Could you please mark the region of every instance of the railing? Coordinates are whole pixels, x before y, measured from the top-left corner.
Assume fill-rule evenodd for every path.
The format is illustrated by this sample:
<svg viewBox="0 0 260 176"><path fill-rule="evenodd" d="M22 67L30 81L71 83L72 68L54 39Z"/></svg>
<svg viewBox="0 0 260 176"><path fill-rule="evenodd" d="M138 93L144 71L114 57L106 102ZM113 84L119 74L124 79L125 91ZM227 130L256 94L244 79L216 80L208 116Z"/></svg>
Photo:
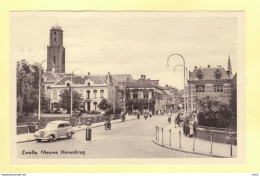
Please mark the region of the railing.
<svg viewBox="0 0 260 176"><path fill-rule="evenodd" d="M170 129L168 130L168 140L166 143L165 137L167 137L165 134L167 133L167 131L165 131L169 128L162 128L158 126L155 126L155 138L154 138L156 142L157 143L163 146L166 146L175 149L182 149L182 136L183 132L180 130L175 134L175 138L173 141L173 134L172 129ZM231 141L230 142L230 144L224 144L225 145L230 145L230 149L229 156L232 157L234 153L233 152L234 138L233 133L229 133L227 136L227 140ZM214 144L214 134L212 133L210 133L210 145L208 150L209 150L211 155L217 154L213 152ZM189 151L193 152L196 152L196 136L194 132L192 135L192 149ZM202 146L205 147L205 151L206 149L207 151L206 146ZM175 145L175 147L172 146Z"/></svg>

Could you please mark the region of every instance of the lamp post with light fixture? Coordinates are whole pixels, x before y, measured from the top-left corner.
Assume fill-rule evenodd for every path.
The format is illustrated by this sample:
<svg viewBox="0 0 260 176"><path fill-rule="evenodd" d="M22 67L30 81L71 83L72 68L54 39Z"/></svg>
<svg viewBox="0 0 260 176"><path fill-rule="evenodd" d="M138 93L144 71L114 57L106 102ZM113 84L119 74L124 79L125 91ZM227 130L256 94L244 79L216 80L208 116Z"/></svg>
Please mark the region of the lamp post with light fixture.
<svg viewBox="0 0 260 176"><path fill-rule="evenodd" d="M169 66L169 59L173 57L171 56L177 56L181 57L183 61L184 71L184 112L186 116L186 101L185 96L186 92L185 81L185 71L186 65L185 64L185 60L183 56L179 54L172 54L168 57L167 61L167 65L165 66Z"/></svg>
<svg viewBox="0 0 260 176"><path fill-rule="evenodd" d="M71 74L71 105L70 116L72 119L72 114L73 106L72 108L73 104L73 101L72 103L73 99L73 89L72 91L73 88L72 75L74 75L74 71L78 70L81 71L82 75L82 78L84 78L84 75L82 70L78 68L77 68L73 70Z"/></svg>
<svg viewBox="0 0 260 176"><path fill-rule="evenodd" d="M39 92L38 99L39 99L38 102L38 121L40 121L41 117L41 71L42 65L45 61L49 61L47 60L43 60L39 66L39 90L38 94ZM48 60L52 63L53 69L52 67L52 72L56 72L55 71L54 63L50 60Z"/></svg>
<svg viewBox="0 0 260 176"><path fill-rule="evenodd" d="M188 75L188 71L187 67L181 64L179 64L175 66L173 70L174 73L175 71L175 69L180 66L184 67L185 71L186 69L187 77L186 75L187 79L186 77L187 83L187 90L188 88L188 78L189 80ZM186 92L186 96L184 93L184 100L185 100L187 104L186 103L187 106L187 110L188 108L189 97L188 94L188 89ZM187 101L186 99L187 96ZM192 105L192 102L191 103ZM185 110L186 112L186 109Z"/></svg>

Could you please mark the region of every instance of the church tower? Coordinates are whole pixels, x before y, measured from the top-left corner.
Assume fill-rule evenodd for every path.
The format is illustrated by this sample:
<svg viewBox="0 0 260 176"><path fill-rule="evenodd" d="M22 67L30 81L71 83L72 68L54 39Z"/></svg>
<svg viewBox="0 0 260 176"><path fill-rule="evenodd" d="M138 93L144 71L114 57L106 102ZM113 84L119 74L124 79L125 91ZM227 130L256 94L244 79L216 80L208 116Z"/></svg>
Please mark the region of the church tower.
<svg viewBox="0 0 260 176"><path fill-rule="evenodd" d="M231 63L230 56L229 54L228 63L227 72L230 77L232 74L232 70Z"/></svg>
<svg viewBox="0 0 260 176"><path fill-rule="evenodd" d="M53 25L50 31L50 39L49 37L50 43L48 47L47 45L47 71L51 71L54 65L56 74L57 73L65 73L65 49L63 46L63 32L62 28L59 25L55 24L57 25ZM52 64L53 62L53 66Z"/></svg>

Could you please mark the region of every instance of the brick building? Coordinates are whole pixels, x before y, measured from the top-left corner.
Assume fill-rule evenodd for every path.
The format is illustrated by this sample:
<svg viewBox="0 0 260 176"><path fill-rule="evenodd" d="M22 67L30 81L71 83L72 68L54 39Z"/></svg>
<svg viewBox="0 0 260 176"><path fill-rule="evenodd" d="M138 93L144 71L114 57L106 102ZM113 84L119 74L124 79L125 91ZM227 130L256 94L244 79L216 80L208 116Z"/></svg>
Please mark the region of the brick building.
<svg viewBox="0 0 260 176"><path fill-rule="evenodd" d="M196 101L199 97L200 95L205 94L215 94L224 96L227 100L231 100L232 89L237 86L236 85L236 74L234 75L232 74L232 70L230 58L228 60L228 66L226 71L224 67L219 66L211 68L209 64L207 68L201 68L195 67L193 71L189 73L188 87L187 93L188 91L188 99L186 95L185 98L186 96L187 105L187 109L192 111L193 110L197 109Z"/></svg>

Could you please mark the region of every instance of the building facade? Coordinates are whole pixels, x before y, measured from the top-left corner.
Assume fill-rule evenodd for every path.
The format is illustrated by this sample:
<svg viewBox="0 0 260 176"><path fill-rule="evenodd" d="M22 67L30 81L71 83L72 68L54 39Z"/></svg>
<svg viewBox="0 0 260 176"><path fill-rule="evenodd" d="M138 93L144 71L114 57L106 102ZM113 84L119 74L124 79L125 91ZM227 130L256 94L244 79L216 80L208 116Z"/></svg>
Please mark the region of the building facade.
<svg viewBox="0 0 260 176"><path fill-rule="evenodd" d="M187 89L187 93L183 95L183 98L186 99L187 105L187 109L191 111L198 109L197 105L197 101L201 95L206 94L212 94L219 95L223 96L226 100L230 100L231 99L232 87L232 83L236 78L237 77L232 74L231 62L229 57L228 62L228 68L226 71L223 67L219 66L212 68L211 68L209 64L207 68L199 68L195 67L193 71L189 73L189 77Z"/></svg>
<svg viewBox="0 0 260 176"><path fill-rule="evenodd" d="M152 111L153 113L154 114L160 110L163 110L163 100L162 93L163 95L163 90L162 88L158 86L158 80L154 80L146 79L146 75L141 75L141 78L130 83L126 83L126 111L131 114L136 114L134 113L140 112L141 114Z"/></svg>

